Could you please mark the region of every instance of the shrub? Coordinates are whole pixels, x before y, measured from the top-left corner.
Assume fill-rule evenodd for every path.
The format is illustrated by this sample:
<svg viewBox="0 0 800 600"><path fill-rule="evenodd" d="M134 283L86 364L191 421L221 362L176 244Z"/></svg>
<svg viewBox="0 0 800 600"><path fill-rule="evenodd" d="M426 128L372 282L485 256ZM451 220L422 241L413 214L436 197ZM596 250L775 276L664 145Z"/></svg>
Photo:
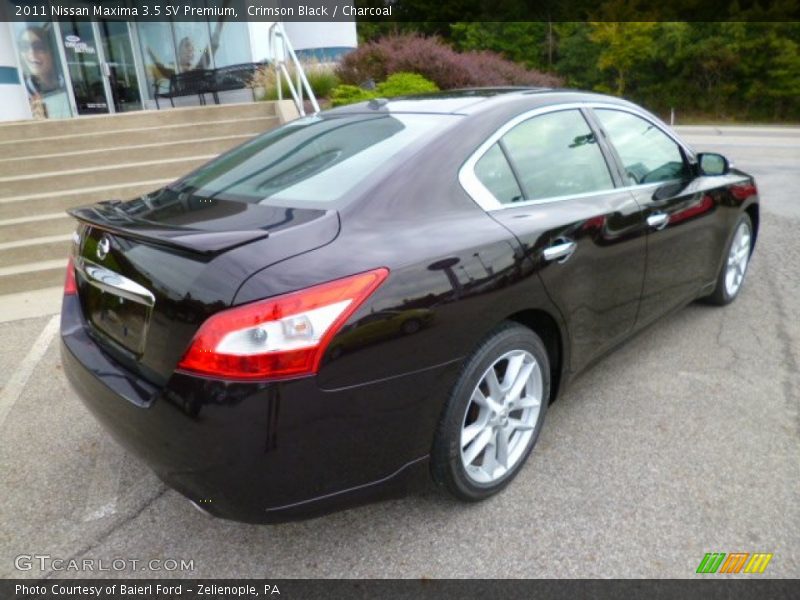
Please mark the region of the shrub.
<svg viewBox="0 0 800 600"><path fill-rule="evenodd" d="M312 90L317 98L328 98L334 89L340 82L334 68L314 62L303 63L303 68ZM275 72L272 67L266 67L259 70L249 86L266 90L261 100L274 100L278 98ZM291 93L285 78L281 77L281 86L283 99L291 99ZM296 76L293 68L288 68L294 84L296 81Z"/></svg>
<svg viewBox="0 0 800 600"><path fill-rule="evenodd" d="M433 82L441 89L476 86L519 85L554 87L562 85L562 80L557 77L526 68L520 64L504 59L501 55L487 51L458 53L437 38L412 33L391 35L366 43L344 57L337 70L342 83L357 85L369 80L381 81L398 72L410 72L417 73Z"/></svg>
<svg viewBox="0 0 800 600"><path fill-rule="evenodd" d="M316 96L321 98L325 98L329 97L333 89L341 83L335 71L335 67L316 65L312 64L311 66L304 66L305 72L311 86Z"/></svg>
<svg viewBox="0 0 800 600"><path fill-rule="evenodd" d="M504 86L502 85L545 87L560 87L564 82L558 77L527 68L520 64L505 59L499 54L487 51L481 52L470 52L457 55L463 70L467 73L468 85L475 86Z"/></svg>
<svg viewBox="0 0 800 600"><path fill-rule="evenodd" d="M377 97L377 94L372 90L366 90L354 85L342 84L333 89L331 95L331 103L333 107L341 106L364 101Z"/></svg>
<svg viewBox="0 0 800 600"><path fill-rule="evenodd" d="M331 96L332 105L335 107L381 97L386 98L407 95L434 92L439 90L436 84L415 73L406 73L402 72L393 74L385 81L378 84L374 90L367 90L357 86L347 84L343 84L334 89Z"/></svg>
<svg viewBox="0 0 800 600"><path fill-rule="evenodd" d="M435 92L439 90L437 84L416 73L400 72L395 73L388 77L386 81L379 83L376 87L377 96L386 98L405 95L417 94Z"/></svg>

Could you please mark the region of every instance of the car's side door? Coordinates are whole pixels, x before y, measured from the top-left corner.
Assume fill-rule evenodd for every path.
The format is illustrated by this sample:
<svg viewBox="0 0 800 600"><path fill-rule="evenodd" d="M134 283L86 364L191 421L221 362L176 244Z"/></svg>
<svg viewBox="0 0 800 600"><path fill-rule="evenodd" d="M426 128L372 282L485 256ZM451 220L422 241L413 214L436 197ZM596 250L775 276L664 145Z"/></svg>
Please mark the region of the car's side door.
<svg viewBox="0 0 800 600"><path fill-rule="evenodd" d="M578 370L629 332L635 322L645 269L645 244L641 210L628 190L620 190L621 179L580 108L557 108L549 107L532 111L513 119L487 140L462 168L460 179L467 192L487 210L489 214L514 234L536 269L549 295L562 313L570 339L570 369Z"/></svg>
<svg viewBox="0 0 800 600"><path fill-rule="evenodd" d="M705 284L714 279L720 251L720 230L715 200L709 189L697 184L695 157L660 127L658 123L642 114L635 114L623 108L595 106L591 111L601 133L610 144L632 194L643 210L647 231L647 266L637 327L646 324L679 305L694 298Z"/></svg>

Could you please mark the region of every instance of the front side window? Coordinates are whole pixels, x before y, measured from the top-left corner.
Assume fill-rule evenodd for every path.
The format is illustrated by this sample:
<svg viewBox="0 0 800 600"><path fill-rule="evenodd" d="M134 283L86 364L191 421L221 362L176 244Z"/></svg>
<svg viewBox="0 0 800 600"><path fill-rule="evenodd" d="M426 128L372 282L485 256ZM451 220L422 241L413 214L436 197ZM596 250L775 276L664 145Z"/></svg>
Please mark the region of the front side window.
<svg viewBox="0 0 800 600"><path fill-rule="evenodd" d="M531 200L583 194L612 189L614 184L607 165L594 134L581 113L576 110L564 110L533 117L516 126L503 136L500 141L514 166L526 199Z"/></svg>
<svg viewBox="0 0 800 600"><path fill-rule="evenodd" d="M626 112L610 109L594 109L595 114L608 135L622 161L629 185L647 184L680 179L687 176L689 171L680 148L677 143L649 121Z"/></svg>

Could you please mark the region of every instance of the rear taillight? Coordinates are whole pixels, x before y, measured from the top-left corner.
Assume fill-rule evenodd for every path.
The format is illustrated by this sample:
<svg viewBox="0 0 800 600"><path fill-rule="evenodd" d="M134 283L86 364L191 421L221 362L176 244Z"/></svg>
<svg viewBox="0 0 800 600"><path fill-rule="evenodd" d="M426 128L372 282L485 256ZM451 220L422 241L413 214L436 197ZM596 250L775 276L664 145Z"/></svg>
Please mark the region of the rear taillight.
<svg viewBox="0 0 800 600"><path fill-rule="evenodd" d="M69 295L73 295L77 294L77 286L75 276L75 269L73 260L70 256L67 265L63 292L65 296Z"/></svg>
<svg viewBox="0 0 800 600"><path fill-rule="evenodd" d="M202 324L178 366L182 370L225 378L240 379L262 379L292 377L316 373L325 350L330 341L351 315L388 276L388 269L382 268L223 311L212 316Z"/></svg>

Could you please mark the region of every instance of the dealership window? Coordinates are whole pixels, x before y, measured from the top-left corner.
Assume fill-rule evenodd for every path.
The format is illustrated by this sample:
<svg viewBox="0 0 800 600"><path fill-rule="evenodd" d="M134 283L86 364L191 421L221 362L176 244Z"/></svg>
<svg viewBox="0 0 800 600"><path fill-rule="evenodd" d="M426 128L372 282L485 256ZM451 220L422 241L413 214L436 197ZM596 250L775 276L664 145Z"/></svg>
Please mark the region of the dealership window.
<svg viewBox="0 0 800 600"><path fill-rule="evenodd" d="M170 77L174 74L200 69L212 69L230 65L251 62L251 56L248 31L246 22L233 22L225 20L216 20L209 22L143 22L138 24L139 41L146 71L148 93L152 94L155 87L166 88Z"/></svg>
<svg viewBox="0 0 800 600"><path fill-rule="evenodd" d="M526 199L531 200L562 196L582 194L611 189L614 185L607 165L593 133L581 113L576 110L566 110L536 116L514 127L502 138L502 142L518 174Z"/></svg>
<svg viewBox="0 0 800 600"><path fill-rule="evenodd" d="M31 107L34 118L64 118L72 116L67 87L62 64L59 56L55 31L51 22L29 21L13 23L16 46L22 71L23 80Z"/></svg>
<svg viewBox="0 0 800 600"><path fill-rule="evenodd" d="M215 52L213 56L214 64L216 68L251 62L252 58L249 37L248 26L246 22L212 21L209 25L211 32L211 45L215 48L215 34L217 39Z"/></svg>
<svg viewBox="0 0 800 600"><path fill-rule="evenodd" d="M186 72L201 69L207 69L214 68L213 57L218 46L217 39L212 46L207 22L174 22L173 26L178 68L179 72Z"/></svg>
<svg viewBox="0 0 800 600"><path fill-rule="evenodd" d="M147 82L147 88L151 94L154 86L161 81L168 80L171 75L177 72L177 64L174 40L171 24L166 22L140 22L138 26L139 42L143 57Z"/></svg>

